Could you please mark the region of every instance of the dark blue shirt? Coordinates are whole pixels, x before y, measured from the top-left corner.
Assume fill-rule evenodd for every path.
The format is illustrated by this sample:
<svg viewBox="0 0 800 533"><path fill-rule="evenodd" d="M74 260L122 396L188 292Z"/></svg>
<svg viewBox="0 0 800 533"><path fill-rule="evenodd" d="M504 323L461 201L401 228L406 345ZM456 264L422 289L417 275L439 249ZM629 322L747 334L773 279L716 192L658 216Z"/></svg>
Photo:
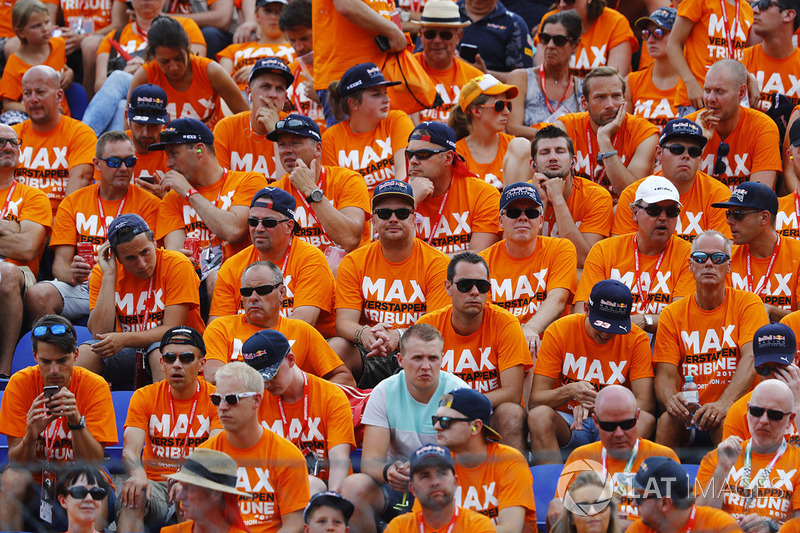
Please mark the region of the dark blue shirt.
<svg viewBox="0 0 800 533"><path fill-rule="evenodd" d="M499 0L492 12L478 21L464 28L461 44L471 44L478 47L478 52L489 70L508 72L517 68L529 67L533 66L532 49L532 40L526 23L520 16L507 10ZM470 20L466 13L464 6L464 0L458 0L462 20Z"/></svg>

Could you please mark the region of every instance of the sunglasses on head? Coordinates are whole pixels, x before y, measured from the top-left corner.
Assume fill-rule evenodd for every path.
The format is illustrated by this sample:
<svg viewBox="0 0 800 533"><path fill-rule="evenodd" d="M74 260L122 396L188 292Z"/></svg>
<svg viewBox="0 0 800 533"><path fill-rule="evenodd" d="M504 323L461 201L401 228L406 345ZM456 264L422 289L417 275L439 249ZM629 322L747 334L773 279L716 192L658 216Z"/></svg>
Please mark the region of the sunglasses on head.
<svg viewBox="0 0 800 533"><path fill-rule="evenodd" d="M777 367L765 366L762 365L755 368L756 373L761 376L768 376L772 374L777 372L781 367Z"/></svg>
<svg viewBox="0 0 800 533"><path fill-rule="evenodd" d="M681 208L676 205L671 205L664 207L658 204L652 204L645 206L635 204L637 208L643 210L648 216L655 217L660 216L662 212L665 212L668 218L677 218L681 212Z"/></svg>
<svg viewBox="0 0 800 533"><path fill-rule="evenodd" d="M374 212L379 219L384 220L389 220L393 214L399 220L406 220L413 212L413 210L409 208L400 208L396 209L384 208L377 208Z"/></svg>
<svg viewBox="0 0 800 533"><path fill-rule="evenodd" d="M715 163L713 171L715 176L725 173L727 170L727 165L723 158L727 157L730 152L730 148L728 144L722 141L719 146L717 151Z"/></svg>
<svg viewBox="0 0 800 533"><path fill-rule="evenodd" d="M651 35L655 40L659 41L663 39L664 35L664 30L660 28L656 28L651 31L647 29L642 30L641 33L642 41L647 41Z"/></svg>
<svg viewBox="0 0 800 533"><path fill-rule="evenodd" d="M472 419L464 417L456 417L440 416L432 415L432 422L434 426L438 423L443 430L445 430L449 428L452 422L471 422Z"/></svg>
<svg viewBox="0 0 800 533"><path fill-rule="evenodd" d="M0 148L5 148L6 144L9 144L14 147L19 147L21 144L21 140L16 138L0 138Z"/></svg>
<svg viewBox="0 0 800 533"><path fill-rule="evenodd" d="M138 158L134 156L131 156L123 158L115 157L111 157L103 159L109 168L119 168L123 162L127 168L132 168L136 166Z"/></svg>
<svg viewBox="0 0 800 533"><path fill-rule="evenodd" d="M478 293L484 294L488 292L490 288L490 283L488 280L478 279L470 279L466 278L453 282L460 293L468 293L473 287L477 287Z"/></svg>
<svg viewBox="0 0 800 533"><path fill-rule="evenodd" d="M254 217L248 217L247 222L250 227L257 228L261 224L265 228L275 228L279 223L283 223L289 221L290 219L285 219L279 220L271 218L265 218L261 219Z"/></svg>
<svg viewBox="0 0 800 533"><path fill-rule="evenodd" d="M82 500L86 498L87 494L90 495L93 500L99 501L106 497L107 492L105 488L95 486L95 487L90 488L83 486L73 486L66 490L66 493L73 498L78 500Z"/></svg>
<svg viewBox="0 0 800 533"><path fill-rule="evenodd" d="M252 287L240 287L240 293L242 297L249 297L255 292L262 297L271 293L277 288L283 284L283 282L280 282L273 285L268 284Z"/></svg>
<svg viewBox="0 0 800 533"><path fill-rule="evenodd" d="M682 145L676 144L664 146L663 148L668 150L674 155L679 156L684 154L688 150L689 156L693 158L697 158L701 156L703 151L702 148L695 146L687 147Z"/></svg>
<svg viewBox="0 0 800 533"><path fill-rule="evenodd" d="M239 400L246 398L252 397L257 395L259 393L253 392L243 392L245 393L231 394L221 395L217 393L210 394L210 400L213 405L218 406L221 404L223 399L228 406L234 406L238 404Z"/></svg>
<svg viewBox="0 0 800 533"><path fill-rule="evenodd" d="M726 262L730 259L730 256L722 252L716 252L711 254L703 252L693 252L689 255L693 261L699 264L705 264L711 258L712 263L717 265L722 264Z"/></svg>
<svg viewBox="0 0 800 533"><path fill-rule="evenodd" d="M637 418L633 418L619 421L602 421L598 420L597 423L598 427L604 431L611 432L615 431L617 427L618 427L625 431L632 429L636 426Z"/></svg>
<svg viewBox="0 0 800 533"><path fill-rule="evenodd" d="M63 324L55 324L51 325L46 325L38 326L32 330L32 337L41 337L47 334L48 332L53 335L58 336L65 335L67 332L67 326Z"/></svg>
<svg viewBox="0 0 800 533"><path fill-rule="evenodd" d="M726 218L731 217L737 221L742 221L747 214L757 213L761 211L757 209L743 210L735 209L737 210L729 210L731 209L725 211Z"/></svg>
<svg viewBox="0 0 800 533"><path fill-rule="evenodd" d="M568 36L560 35L551 35L546 33L540 32L539 37L540 42L545 46L546 46L550 43L551 39L555 46L562 47L566 45L567 43L573 41Z"/></svg>
<svg viewBox="0 0 800 533"><path fill-rule="evenodd" d="M788 10L789 8L773 0L759 0L750 2L751 8L758 8L760 12L768 10L772 5L778 6L780 11Z"/></svg>
<svg viewBox="0 0 800 533"><path fill-rule="evenodd" d="M445 148L438 149L427 149L413 150L405 149L405 156L407 161L411 161L415 156L419 161L430 159L434 154L444 153L450 151L449 149Z"/></svg>
<svg viewBox="0 0 800 533"><path fill-rule="evenodd" d="M766 411L769 420L774 421L779 421L791 413L787 413L779 410L772 409L768 409L761 407L755 406L748 404L748 411L750 415L756 418L761 418Z"/></svg>
<svg viewBox="0 0 800 533"><path fill-rule="evenodd" d="M284 119L276 122L275 129L279 130L288 129L304 129L308 127L308 124L300 120L296 119Z"/></svg>
<svg viewBox="0 0 800 533"><path fill-rule="evenodd" d="M512 109L512 102L509 100L497 100L493 104L479 105L475 107L492 107L496 113L502 113L507 106L509 113Z"/></svg>
<svg viewBox="0 0 800 533"><path fill-rule="evenodd" d="M422 32L423 37L428 40L432 40L439 36L443 41L448 41L454 37L455 32L451 30L437 30L429 29Z"/></svg>
<svg viewBox="0 0 800 533"><path fill-rule="evenodd" d="M190 364L195 361L196 355L191 352L183 352L181 353L167 352L162 354L162 358L165 363L170 364L174 364L178 358L182 364Z"/></svg>

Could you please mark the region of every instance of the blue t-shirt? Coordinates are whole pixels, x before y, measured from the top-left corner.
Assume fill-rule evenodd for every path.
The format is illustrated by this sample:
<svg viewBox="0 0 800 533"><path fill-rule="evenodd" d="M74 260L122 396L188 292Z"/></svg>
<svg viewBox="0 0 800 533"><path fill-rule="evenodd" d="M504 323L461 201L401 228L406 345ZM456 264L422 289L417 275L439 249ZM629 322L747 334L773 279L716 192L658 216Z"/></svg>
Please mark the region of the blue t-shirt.
<svg viewBox="0 0 800 533"><path fill-rule="evenodd" d="M516 68L531 67L533 63L532 39L527 24L519 15L507 10L503 4L498 0L494 10L482 19L464 28L461 44L471 44L478 47L478 52L489 70L508 72ZM465 0L458 0L462 20L470 20L466 13L464 6Z"/></svg>

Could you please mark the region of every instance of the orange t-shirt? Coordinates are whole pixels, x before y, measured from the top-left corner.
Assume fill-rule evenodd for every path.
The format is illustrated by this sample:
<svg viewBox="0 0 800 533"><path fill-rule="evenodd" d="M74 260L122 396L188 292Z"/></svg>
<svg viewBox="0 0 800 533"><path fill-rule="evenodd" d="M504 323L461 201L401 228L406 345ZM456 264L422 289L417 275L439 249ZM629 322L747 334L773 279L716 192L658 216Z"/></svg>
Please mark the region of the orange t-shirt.
<svg viewBox="0 0 800 533"><path fill-rule="evenodd" d="M208 246L220 244L221 240L209 230L201 218L190 205L188 199L182 197L173 189L162 199L159 209L159 223L157 228L156 239L162 239L173 231L183 230L187 237L199 237L201 249ZM249 206L255 194L261 189L268 186L264 176L256 172L226 171L217 182L197 189L199 193L216 207L224 211L230 211L233 206ZM247 247L248 239L244 239L240 242L235 244L225 242L223 246L225 257L229 258Z"/></svg>
<svg viewBox="0 0 800 533"><path fill-rule="evenodd" d="M268 181L273 181L276 168L275 155L275 144L264 136L254 133L251 128L251 111L246 111L221 119L214 128L214 144L217 160L222 167L235 171L255 172L263 174Z"/></svg>
<svg viewBox="0 0 800 533"><path fill-rule="evenodd" d="M145 431L146 435L142 457L142 463L148 478L154 481L167 481L166 476L175 473L193 450L208 439L211 430L222 429L218 417L217 408L210 402L210 394L215 392L215 386L199 378L196 397L183 400L173 398L169 384L163 380L135 391L130 401L124 428L133 427ZM194 419L188 420L194 409ZM172 416L177 417L173 422Z"/></svg>
<svg viewBox="0 0 800 533"><path fill-rule="evenodd" d="M309 76L307 76L300 64L299 60L295 59L289 66L289 67L295 78L293 82L287 90L287 99L295 107L295 112L310 117L317 125L321 134L327 129L327 125L323 108L317 101L310 98L306 95L306 91L303 87L304 82L309 81L313 84L313 75L314 71L313 64L307 66ZM310 87L309 91L314 91Z"/></svg>
<svg viewBox="0 0 800 533"><path fill-rule="evenodd" d="M470 80L484 74L479 69L458 58L454 58L451 66L445 70L437 70L427 63L423 52L419 52L413 56L435 83L437 92L443 100L443 104L436 108L420 110L420 121L438 121L446 124L450 117L451 108L457 104L461 89Z"/></svg>
<svg viewBox="0 0 800 533"><path fill-rule="evenodd" d="M751 435L747 419L748 404L752 396L752 390L734 402L728 410L724 421L723 432L723 440L732 435L738 436L745 440L750 439ZM788 443L796 446L800 445L800 435L795 421L792 421L785 433L785 437Z"/></svg>
<svg viewBox="0 0 800 533"><path fill-rule="evenodd" d="M319 188L323 190L335 209L340 210L346 207L355 207L361 209L366 223L371 211L368 191L363 179L357 172L339 167L323 167L318 184ZM313 207L291 182L287 173L282 178L276 181L273 186L289 192L295 199L297 206L295 210L296 234L297 238L309 243L323 251L334 244L316 217ZM364 223L362 232L361 245L366 244L370 239L370 224Z"/></svg>
<svg viewBox="0 0 800 533"><path fill-rule="evenodd" d="M3 0L0 4L0 37L10 38L15 36L16 34L12 26L12 10L13 6L16 2L16 0ZM59 0L44 0L44 4L51 4L58 7L59 3Z"/></svg>
<svg viewBox="0 0 800 533"><path fill-rule="evenodd" d="M751 454L752 462L750 482L759 479L756 501L746 509L747 491L748 487L745 468L745 449L751 441L747 440L742 443L742 451L725 479L721 510L740 520L747 514L754 513L768 520L773 520L780 525L796 511L800 509L800 490L795 489L800 483L800 471L797 467L800 462L800 449L795 446L787 446L785 452L777 461L768 476L761 474L762 469L766 469L776 454ZM715 448L703 458L698 469L695 485L696 495L708 487L718 462L718 453Z"/></svg>
<svg viewBox="0 0 800 533"><path fill-rule="evenodd" d="M33 65L27 63L19 58L17 54L12 54L7 60L0 81L0 98L4 98L16 101L21 102L23 92L22 85L22 77ZM40 64L50 66L59 73L63 73L66 64L65 41L62 37L50 37L50 55ZM61 104L61 111L66 116L70 116L70 112L67 99L63 98Z"/></svg>
<svg viewBox="0 0 800 533"><path fill-rule="evenodd" d="M156 252L156 266L152 278L145 280L133 275L118 262L116 263L117 275L115 290L115 300L117 331L142 331L162 326L165 307L173 305L189 304L189 309L186 324L202 333L205 326L200 314L199 299L199 289L200 281L190 260L180 252L158 248ZM100 265L96 264L89 279L90 311L94 309L98 298L103 276Z"/></svg>
<svg viewBox="0 0 800 533"><path fill-rule="evenodd" d="M404 329L417 322L425 313L439 309L449 304L450 299L445 290L446 273L449 260L443 253L416 239L410 256L402 263L392 263L386 260L378 241L367 244L344 257L337 272L336 295L336 308L360 310L362 314L359 322L371 326L379 323L392 324Z"/></svg>
<svg viewBox="0 0 800 533"><path fill-rule="evenodd" d="M626 472L626 466L628 459L618 459L608 456L605 466L602 462L603 443L598 441L579 447L572 451L565 463L565 470L569 468L568 472L572 472L575 467L592 461L605 467L612 480L614 492L618 494L617 509L620 518L634 520L639 517L639 508L634 502L632 487L622 474L629 473L635 475L644 461L650 457L657 456L670 458L680 463L679 459L674 450L646 439L639 439L639 444L636 455L630 470ZM571 481L573 481L582 470L574 473Z"/></svg>
<svg viewBox="0 0 800 533"><path fill-rule="evenodd" d="M394 161L394 153L408 145L408 139L415 126L405 112L391 109L386 119L382 120L374 130L357 134L351 130L349 120L345 120L327 129L323 135L323 144L322 163L326 166L337 166L349 168L357 171L363 176L371 195L375 186L394 177L398 165L405 165L406 161ZM320 67L320 57L316 58L315 66ZM315 78L321 69L315 67ZM326 22L326 28L331 28L330 22ZM381 0L377 0L372 3L381 3ZM315 48L315 56L319 52ZM353 42L352 38L347 42Z"/></svg>
<svg viewBox="0 0 800 533"><path fill-rule="evenodd" d="M523 325L534 316L547 296L549 290L559 288L567 289L571 297L575 292L577 285L577 258L575 245L570 240L537 236L534 252L531 256L523 258L514 258L506 251L506 240L496 243L479 254L485 259L489 267L493 303L514 314Z"/></svg>
<svg viewBox="0 0 800 533"><path fill-rule="evenodd" d="M800 517L796 517L786 521L780 528L779 533L796 533L800 532Z"/></svg>
<svg viewBox="0 0 800 533"><path fill-rule="evenodd" d="M198 447L221 451L231 456L238 464L236 488L256 495L255 500L239 495L239 506L244 523L252 533L277 533L281 527L281 515L303 510L310 499L306 461L299 449L287 440L265 429L260 439L253 447L242 449L233 447L229 442L225 431L209 439Z"/></svg>
<svg viewBox="0 0 800 533"><path fill-rule="evenodd" d="M357 447L355 439L351 407L348 398L340 387L319 377L306 373L307 380L307 413L304 409L305 396L294 403L288 404L281 401L280 396L275 396L265 391L264 397L259 409L259 418L263 427L295 444L304 454L313 453L319 460L327 460L330 449L341 444L348 444L353 450ZM328 478L326 470L319 477L324 480ZM284 427L283 416L289 427ZM284 408L282 413L279 403Z"/></svg>
<svg viewBox="0 0 800 533"><path fill-rule="evenodd" d="M232 61L233 65L231 76L243 67L248 66L252 67L261 57L278 57L288 64L294 62L294 50L288 42L277 44L264 44L256 42L247 42L245 43L231 44L218 53L216 59L218 61L222 58L226 58ZM238 84L240 90L245 90L248 85L246 82Z"/></svg>
<svg viewBox="0 0 800 533"><path fill-rule="evenodd" d="M632 314L661 313L666 306L677 298L684 297L694 292L695 288L694 279L689 269L689 255L692 247L688 242L672 234L662 255L646 255L639 252L640 276L637 284L636 264L634 251L636 232L603 240L594 245L587 256L574 300L587 302L594 284L606 279L618 280L627 286L633 294L634 308ZM639 284L648 296L647 305L642 301Z"/></svg>
<svg viewBox="0 0 800 533"><path fill-rule="evenodd" d="M652 80L653 65L645 69L630 73L627 78L631 99L634 105L634 114L648 120L661 130L668 121L678 117L678 109L673 103L677 85L666 90L656 87Z"/></svg>
<svg viewBox="0 0 800 533"><path fill-rule="evenodd" d="M630 333L622 335L613 335L612 340L605 344L598 344L587 334L584 326L585 314L573 314L556 320L545 330L539 350L534 373L555 379L552 389L577 381L589 382L598 391L608 385L616 384L630 387L630 382L640 379L654 377L651 361L651 355L648 337L644 331L632 324ZM578 402L574 400L559 407L562 412L570 413Z"/></svg>
<svg viewBox="0 0 800 533"><path fill-rule="evenodd" d="M111 24L112 6L112 0L60 0L61 11L66 25L74 30L80 27L86 33L90 33L103 28Z"/></svg>
<svg viewBox="0 0 800 533"><path fill-rule="evenodd" d="M137 161L136 165L132 170L132 184L135 184L135 178L147 178L157 176L162 179L165 173L168 169L166 162L167 161L166 152L162 150L156 150L143 153L136 152ZM126 130L127 137L132 138L131 130ZM153 229L155 226L151 226Z"/></svg>
<svg viewBox="0 0 800 533"><path fill-rule="evenodd" d="M699 390L700 404L716 401L728 386L736 370L740 357L740 350L743 345L751 343L756 330L769 322L763 303L755 294L726 287L725 301L713 310L703 310L698 306L694 295L679 300L666 307L660 315L652 363L668 363L676 366L681 377L678 390L682 387L685 376L692 375Z"/></svg>
<svg viewBox="0 0 800 533"><path fill-rule="evenodd" d="M758 258L749 254L747 245L734 245L731 256L731 271L727 281L733 288L757 293L765 303L787 310L797 310L800 293L800 241L790 238L781 238L779 250L770 271L769 266L773 256ZM753 277L748 276L748 255L750 260L750 267ZM769 280L763 280L769 270Z"/></svg>
<svg viewBox="0 0 800 533"><path fill-rule="evenodd" d="M52 224L52 213L49 201L44 193L17 181L13 193L9 198L10 186L0 191L0 198L3 198L2 211L0 211L0 217L5 220L9 220L19 223L26 220L37 223L45 227L46 233L48 233ZM34 275L38 275L38 271L41 253L44 248L44 242L35 259L28 261L20 261L10 257L5 260L19 266L26 266L30 268Z"/></svg>
<svg viewBox="0 0 800 533"><path fill-rule="evenodd" d="M499 209L500 193L495 187L484 181L470 176L453 176L449 190L439 197L428 197L416 206L416 237L424 241L447 254L468 250L473 233L485 233L498 234L501 230L499 223ZM437 228L431 236L432 227Z"/></svg>
<svg viewBox="0 0 800 533"><path fill-rule="evenodd" d="M565 114L559 118L573 142L577 159L577 163L574 169L574 174L584 177L601 184L611 192L613 196L618 196L621 191L613 191L609 180L605 172L605 168L596 162L596 158L600 151L598 145L596 133L592 131L588 112ZM626 114L621 127L611 140L614 147L625 166L630 162L640 144L646 140L658 134L658 127L647 120L638 116Z"/></svg>
<svg viewBox="0 0 800 533"><path fill-rule="evenodd" d="M503 162L509 143L514 137L501 131L498 135L498 147L495 159L488 163L480 163L473 158L465 138L460 139L457 143L457 153L463 156L469 169L485 181L495 187L498 191L502 192L503 188Z"/></svg>
<svg viewBox="0 0 800 533"><path fill-rule="evenodd" d="M795 105L800 104L800 95L797 91L796 84L800 67L800 50L794 48L792 54L786 58L774 58L764 53L761 43L744 49L741 61L748 71L755 75L760 92L760 98L757 109L765 112L771 108L771 95L776 94L784 94Z"/></svg>
<svg viewBox="0 0 800 533"><path fill-rule="evenodd" d="M207 71L208 65L212 60L205 57L201 57L191 54L189 60L192 71L192 82L190 88L185 91L179 91L172 86L163 71L154 60L146 63L142 66L147 76L147 82L163 88L167 95L167 110L171 121L180 118L192 118L203 121L211 130L221 117L219 105L219 95L213 87Z"/></svg>
<svg viewBox="0 0 800 533"><path fill-rule="evenodd" d="M432 325L441 333L444 340L442 369L459 377L479 392L490 392L502 387L501 372L522 365L527 371L533 364L528 346L518 320L512 314L497 306L488 303L484 308L482 324L477 331L467 336L457 334L452 325L453 306L449 305L441 309L429 313L420 318L418 322Z"/></svg>
<svg viewBox="0 0 800 533"><path fill-rule="evenodd" d="M193 533L194 529L194 520L187 520L177 524L169 526L165 526L160 529L161 533ZM245 531L234 526L232 526L228 529L227 533L246 533Z"/></svg>
<svg viewBox="0 0 800 533"><path fill-rule="evenodd" d="M690 190L680 195L681 210L675 230L676 235L691 242L701 233L706 230L715 230L731 239L730 228L726 221L725 210L711 207L712 202L727 202L730 197L730 189L719 181L699 170L694 177ZM642 178L625 188L620 195L617 209L614 215L612 234L619 235L635 232L639 229L632 217L630 204L634 203L636 192L639 186L646 178Z"/></svg>
<svg viewBox="0 0 800 533"><path fill-rule="evenodd" d="M725 16L723 16L721 1L695 0L684 0L678 7L677 15L686 19L693 24L691 31L686 40L683 48L687 63L692 73L702 88L708 68L719 59L725 58L742 59L742 52L747 45L747 40L754 17L752 8L748 2L736 2L739 6L739 12L735 14L735 6L733 1L724 2ZM690 105L686 91L685 84L681 81L676 92L674 104L678 106ZM729 37L733 42L733 57L729 54ZM734 31L735 20L739 20Z"/></svg>
<svg viewBox="0 0 800 533"><path fill-rule="evenodd" d="M273 329L284 334L287 338L298 367L311 374L321 378L344 364L339 357L316 329L303 321L280 316L277 323ZM257 332L265 328L249 324L244 314L220 316L208 325L203 335L207 350L207 360L218 360L225 364L232 361L241 360L241 349L244 342Z"/></svg>
<svg viewBox="0 0 800 533"><path fill-rule="evenodd" d="M566 201L568 209L576 225L581 233L593 233L606 237L610 236L614 211L612 196L607 189L585 178L574 176L573 181L573 188ZM541 234L550 237L560 237L553 207L549 206L543 217Z"/></svg>
<svg viewBox="0 0 800 533"><path fill-rule="evenodd" d="M385 528L384 533L446 533L452 523L454 532L487 533L492 533L496 532L496 527L489 518L478 512L460 507L456 507L457 516L454 523L450 522L443 527L438 529L431 528L428 524L424 522L421 511L412 512L408 512L395 517Z"/></svg>
<svg viewBox="0 0 800 533"><path fill-rule="evenodd" d="M147 43L146 32L142 33L135 21L125 25L120 34L119 43L122 48L129 54L145 50ZM198 25L191 19L183 17L171 17L180 23L186 32L191 44L198 44L206 47L206 42ZM114 37L115 31L109 31L99 45L97 54L110 53L112 47L110 42Z"/></svg>
<svg viewBox="0 0 800 533"><path fill-rule="evenodd" d="M737 521L729 514L716 508L701 506L695 506L696 513L695 516L694 529L698 531L722 533L728 533L741 532L742 530ZM644 524L640 518L629 526L625 533L656 533L657 530Z"/></svg>
<svg viewBox="0 0 800 533"><path fill-rule="evenodd" d="M782 171L779 134L776 123L762 112L740 106L740 117L736 127L725 140L730 150L728 156L722 158L726 165L726 171L715 177L733 189L740 183L747 181L752 173L760 171ZM721 139L716 129L711 139L704 148L700 170L712 175L716 160L716 156ZM699 111L686 116L688 119L696 121Z"/></svg>
<svg viewBox="0 0 800 533"><path fill-rule="evenodd" d="M795 192L779 198L778 207L778 211L776 217L776 229L782 236L800 238L800 193Z"/></svg>
<svg viewBox="0 0 800 533"><path fill-rule="evenodd" d="M47 194L50 201L53 216L55 216L59 203L64 197L69 178L69 170L81 164L93 164L97 137L90 127L69 117L62 116L55 128L46 132L38 132L34 130L30 119L12 126L18 137L23 140L19 164L15 172L16 179Z"/></svg>

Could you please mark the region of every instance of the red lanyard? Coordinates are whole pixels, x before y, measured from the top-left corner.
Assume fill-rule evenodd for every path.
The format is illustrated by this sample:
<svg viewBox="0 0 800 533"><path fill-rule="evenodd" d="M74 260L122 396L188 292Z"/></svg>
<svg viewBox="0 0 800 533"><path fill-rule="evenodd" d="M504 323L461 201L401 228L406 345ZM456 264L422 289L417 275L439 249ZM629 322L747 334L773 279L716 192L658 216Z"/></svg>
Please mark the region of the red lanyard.
<svg viewBox="0 0 800 533"><path fill-rule="evenodd" d="M686 528L684 533L691 533L695 523L696 511L696 507L692 506L691 514L687 523Z"/></svg>
<svg viewBox="0 0 800 533"><path fill-rule="evenodd" d="M796 191L794 192L795 216L796 216L795 221L795 228L800 230L800 194Z"/></svg>
<svg viewBox="0 0 800 533"><path fill-rule="evenodd" d="M591 138L591 126L587 125L586 133L588 154L589 178L596 183L601 184L605 178L606 174L606 170L604 166L597 179L595 176L596 166L598 163L594 155ZM612 145L615 150L616 148L616 141L619 130L612 139Z"/></svg>
<svg viewBox="0 0 800 533"><path fill-rule="evenodd" d="M188 438L191 431L196 410L200 394L200 385L198 380L197 384L197 388L193 398L193 404L189 416L186 433L183 440L182 447L181 458L185 458L188 445ZM177 421L175 415L173 400L171 389L168 390L170 405L171 423L173 428L177 425Z"/></svg>
<svg viewBox="0 0 800 533"><path fill-rule="evenodd" d="M728 58L735 59L734 55L735 45L734 41L736 37L736 30L739 23L740 0L735 0L735 14L733 24L729 30L726 4L725 0L720 0L720 4L722 15L724 29L727 42L728 54Z"/></svg>
<svg viewBox="0 0 800 533"><path fill-rule="evenodd" d="M747 254L746 259L748 291L754 292L756 295L761 296L768 284L781 244L781 235L777 232L777 241L768 265L767 270L762 280L760 280L758 285L754 291L753 277L751 269L751 254L749 250L749 245L746 245Z"/></svg>
<svg viewBox="0 0 800 533"><path fill-rule="evenodd" d="M63 418L59 417L45 428L44 434L45 446L45 461L50 461L52 458L54 446L58 438L58 435L63 425ZM48 431L52 426L53 429L52 434Z"/></svg>
<svg viewBox="0 0 800 533"><path fill-rule="evenodd" d="M284 260L281 266L282 277L286 278L285 277L286 268L287 266L291 251L292 241L290 241L289 245L288 245Z"/></svg>
<svg viewBox="0 0 800 533"><path fill-rule="evenodd" d="M449 188L445 193L441 203L439 209L437 216L436 223L430 227L430 234L426 242L430 245L432 240L438 229L442 221L443 214L443 210L445 206L447 199L449 195Z"/></svg>
<svg viewBox="0 0 800 533"><path fill-rule="evenodd" d="M17 182L14 180L7 195L3 205L2 211L0 214L0 219L6 219L9 204L15 190Z"/></svg>
<svg viewBox="0 0 800 533"><path fill-rule="evenodd" d="M108 233L108 227L101 199L99 195L99 185L95 190L95 194L101 221L104 231L105 235L107 239ZM122 213L123 208L127 198L130 192L130 187L129 187L122 199L118 208L115 218L119 217Z"/></svg>
<svg viewBox="0 0 800 533"><path fill-rule="evenodd" d="M277 398L278 405L283 427L284 438L298 445L303 429L307 427L308 423L308 382L307 373L303 371L303 419L303 423L301 430L296 439L289 439L289 424L285 412L282 399L279 395Z"/></svg>
<svg viewBox="0 0 800 533"><path fill-rule="evenodd" d="M148 312L151 311L153 295L153 279L157 273L154 272L149 281L148 292L147 297L145 301L145 308L142 316L137 313L137 316L141 316L142 318L141 322L135 326L137 331L144 331L148 330L147 323Z"/></svg>
<svg viewBox="0 0 800 533"><path fill-rule="evenodd" d="M454 514L447 529L447 533L451 533L454 529L458 516L459 512L459 507L456 506ZM418 520L420 533L425 533L425 525L424 516L421 510L418 515ZM435 528L433 531L437 531Z"/></svg>
<svg viewBox="0 0 800 533"><path fill-rule="evenodd" d="M633 240L634 246L633 246L635 262L635 280L640 299L643 305L642 309L642 313L647 313L647 307L649 303L649 293L643 289L641 281L641 276L638 246L635 236ZM666 251L666 247L661 253L657 261L653 275L652 275L648 289L652 287L655 279L660 269Z"/></svg>
<svg viewBox="0 0 800 533"><path fill-rule="evenodd" d="M573 82L573 77L574 76L570 75L568 85L564 94L562 98L558 102L555 108L550 104L550 100L547 94L546 86L545 81L546 81L545 74L544 63L540 67L540 76L542 91L545 98L545 102L547 107L551 114L556 112L556 111L566 99L569 95Z"/></svg>

